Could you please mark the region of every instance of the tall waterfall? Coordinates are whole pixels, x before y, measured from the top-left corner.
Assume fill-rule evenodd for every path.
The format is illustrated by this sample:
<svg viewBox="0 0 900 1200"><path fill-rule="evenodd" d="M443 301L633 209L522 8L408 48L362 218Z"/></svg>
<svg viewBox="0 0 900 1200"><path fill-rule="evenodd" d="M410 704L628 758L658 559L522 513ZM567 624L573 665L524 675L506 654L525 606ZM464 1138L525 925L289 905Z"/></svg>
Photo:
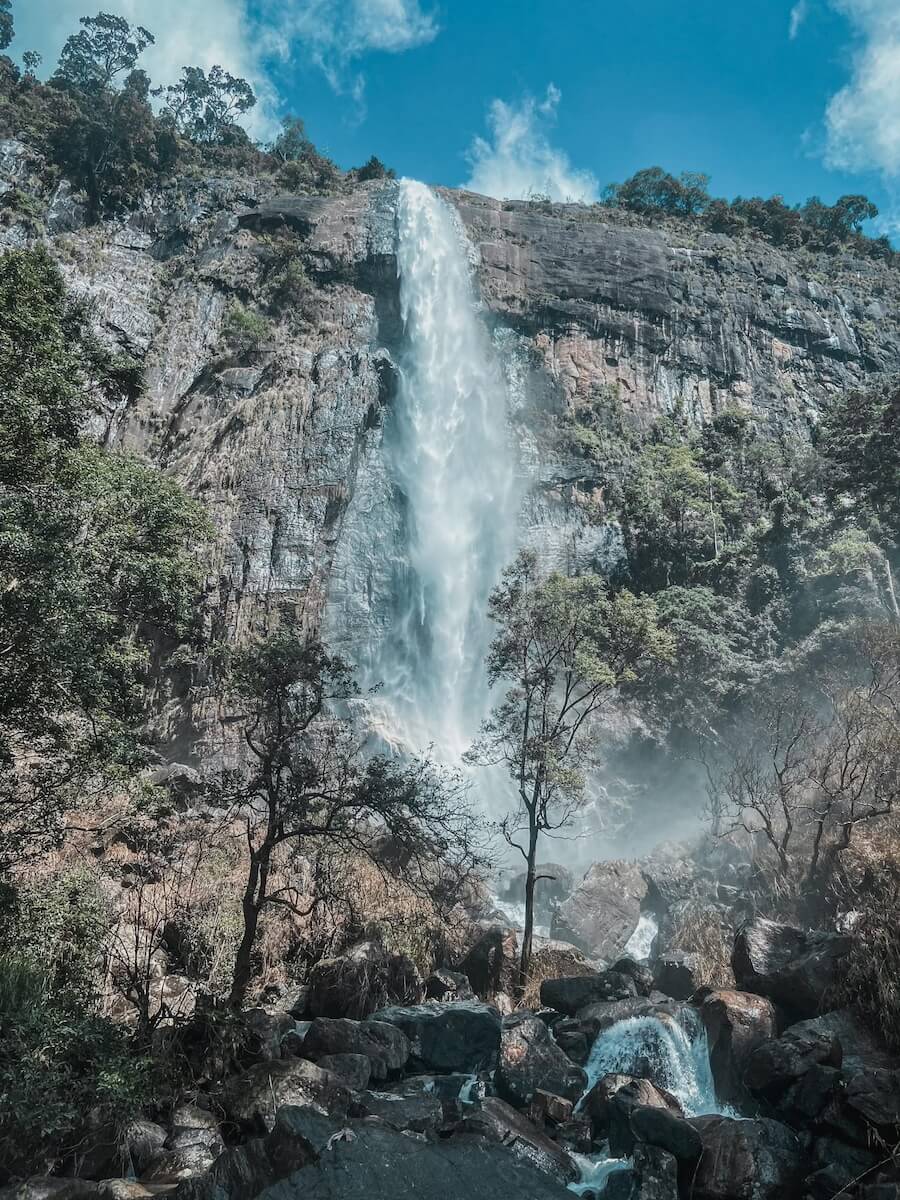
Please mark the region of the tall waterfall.
<svg viewBox="0 0 900 1200"><path fill-rule="evenodd" d="M397 216L397 253L404 338L397 405L386 431L389 470L405 517L405 546L393 565L394 621L374 668L398 739L420 751L432 745L439 758L455 762L469 745L488 704L484 660L490 633L486 616L487 597L515 548L518 505L515 458L508 423L507 388L500 360L482 318L473 283L472 252L457 214L421 182L400 182Z"/></svg>

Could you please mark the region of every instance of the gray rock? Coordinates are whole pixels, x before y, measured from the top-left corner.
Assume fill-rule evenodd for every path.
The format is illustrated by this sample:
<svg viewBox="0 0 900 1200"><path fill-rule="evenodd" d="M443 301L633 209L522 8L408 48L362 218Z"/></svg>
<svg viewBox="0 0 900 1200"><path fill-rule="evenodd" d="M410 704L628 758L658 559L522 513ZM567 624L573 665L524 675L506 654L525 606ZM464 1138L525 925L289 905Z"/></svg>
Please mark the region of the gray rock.
<svg viewBox="0 0 900 1200"><path fill-rule="evenodd" d="M368 1088L372 1075L372 1062L366 1055L358 1053L338 1053L320 1056L316 1061L321 1068L341 1078L347 1086L354 1092L363 1091Z"/></svg>
<svg viewBox="0 0 900 1200"><path fill-rule="evenodd" d="M594 974L555 979L546 979L541 983L540 996L542 1005L573 1017L580 1010L595 1002L623 1000L637 996L638 990L632 975L613 970Z"/></svg>
<svg viewBox="0 0 900 1200"><path fill-rule="evenodd" d="M721 1116L701 1116L689 1120L702 1139L702 1154L692 1179L693 1197L697 1200L784 1200L797 1195L802 1169L801 1147L797 1135L781 1123L768 1119L738 1120Z"/></svg>
<svg viewBox="0 0 900 1200"><path fill-rule="evenodd" d="M569 941L588 954L607 959L613 959L620 955L637 925L641 914L641 903L647 893L647 884L639 868L634 864L610 862L601 862L591 867L570 897L555 911L552 929L553 936Z"/></svg>
<svg viewBox="0 0 900 1200"><path fill-rule="evenodd" d="M394 1077L402 1071L410 1057L410 1043L404 1033L393 1024L376 1020L356 1021L348 1019L316 1018L311 1024L304 1039L302 1049L303 1055L315 1061L324 1055L346 1054L365 1055L370 1059L372 1078L381 1081Z"/></svg>
<svg viewBox="0 0 900 1200"><path fill-rule="evenodd" d="M578 1177L578 1171L568 1154L527 1119L499 1097L491 1097L484 1100L478 1110L466 1116L464 1127L468 1132L477 1134L508 1147L518 1159L565 1184L572 1182Z"/></svg>
<svg viewBox="0 0 900 1200"><path fill-rule="evenodd" d="M771 1001L757 995L729 990L707 993L700 1007L700 1015L707 1032L711 1066L718 1098L724 1103L740 1103L748 1097L744 1083L744 1072L752 1054L757 1047L775 1037L777 1030L776 1014Z"/></svg>
<svg viewBox="0 0 900 1200"><path fill-rule="evenodd" d="M585 1073L555 1043L545 1023L538 1018L525 1014L507 1018L503 1024L499 1056L495 1077L496 1085L500 1095L519 1107L528 1105L537 1091L548 1092L574 1102L580 1098L585 1089L587 1081Z"/></svg>
<svg viewBox="0 0 900 1200"><path fill-rule="evenodd" d="M741 988L770 998L798 1017L813 1017L821 1011L824 998L835 981L835 965L845 956L852 942L848 936L820 931L805 931L761 918L755 918L741 927L736 938L732 961L736 981Z"/></svg>
<svg viewBox="0 0 900 1200"><path fill-rule="evenodd" d="M310 1107L327 1116L341 1117L347 1114L350 1098L350 1092L343 1079L303 1059L285 1059L256 1065L227 1082L223 1102L229 1118L242 1128L251 1131L272 1130L277 1110L286 1105Z"/></svg>
<svg viewBox="0 0 900 1200"><path fill-rule="evenodd" d="M397 1006L383 1009L373 1014L373 1021L386 1022L401 1030L409 1040L411 1049L410 1068L422 1072L471 1073L494 1069L499 1055L501 1032L501 1017L496 1009L488 1005L470 1002L444 1004L432 1003L406 1007Z"/></svg>

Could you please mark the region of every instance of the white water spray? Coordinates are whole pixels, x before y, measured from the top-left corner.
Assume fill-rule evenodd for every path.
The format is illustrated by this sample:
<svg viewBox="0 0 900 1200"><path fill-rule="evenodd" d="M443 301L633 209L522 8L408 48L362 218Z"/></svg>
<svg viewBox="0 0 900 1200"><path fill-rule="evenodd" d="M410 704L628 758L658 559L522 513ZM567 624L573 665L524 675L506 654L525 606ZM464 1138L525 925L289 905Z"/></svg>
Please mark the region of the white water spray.
<svg viewBox="0 0 900 1200"><path fill-rule="evenodd" d="M488 705L484 660L489 637L486 609L489 593L515 549L518 500L515 459L508 424L507 388L498 356L481 318L473 286L470 248L456 214L424 185L407 179L400 183L397 216L397 254L405 344L397 404L386 434L392 478L406 516L405 554L394 565L394 622L372 673L384 683L383 696L396 738L417 751L433 746L438 758L455 763L470 744Z"/></svg>
<svg viewBox="0 0 900 1200"><path fill-rule="evenodd" d="M588 1079L587 1091L606 1074L624 1074L645 1078L670 1092L679 1100L686 1115L693 1116L721 1111L717 1104L705 1030L694 1009L684 1009L678 1019L653 1016L640 1016L620 1021L598 1035L585 1068Z"/></svg>

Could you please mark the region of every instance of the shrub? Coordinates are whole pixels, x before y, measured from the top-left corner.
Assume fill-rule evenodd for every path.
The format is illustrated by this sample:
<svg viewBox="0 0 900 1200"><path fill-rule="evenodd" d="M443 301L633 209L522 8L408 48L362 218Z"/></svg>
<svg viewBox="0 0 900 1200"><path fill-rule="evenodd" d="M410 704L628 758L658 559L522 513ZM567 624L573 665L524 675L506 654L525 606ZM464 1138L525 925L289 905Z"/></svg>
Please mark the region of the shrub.
<svg viewBox="0 0 900 1200"><path fill-rule="evenodd" d="M226 312L223 328L223 334L226 341L232 349L240 351L255 348L271 334L271 326L267 319L261 314L245 307L238 301L234 301Z"/></svg>

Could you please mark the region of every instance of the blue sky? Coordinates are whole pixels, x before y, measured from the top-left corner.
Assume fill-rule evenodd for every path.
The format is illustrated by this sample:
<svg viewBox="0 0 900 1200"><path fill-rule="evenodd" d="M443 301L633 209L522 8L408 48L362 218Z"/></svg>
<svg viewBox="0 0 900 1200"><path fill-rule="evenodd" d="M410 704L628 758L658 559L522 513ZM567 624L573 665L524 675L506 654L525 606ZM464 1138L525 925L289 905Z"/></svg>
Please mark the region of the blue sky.
<svg viewBox="0 0 900 1200"><path fill-rule="evenodd" d="M847 191L866 191L882 208L888 232L900 231L900 0L680 0L354 0L105 0L100 6L145 24L159 36L147 65L158 80L190 61L208 66L216 61L252 79L262 98L252 120L255 135L265 137L285 111L303 115L312 138L343 166L358 165L373 152L403 174L449 185L467 184L499 196L535 190L591 200L604 185L647 165L708 172L716 195L783 193L792 203L817 193L828 201ZM80 14L95 11L89 0L13 0L19 34L14 49L38 48L50 63Z"/></svg>

